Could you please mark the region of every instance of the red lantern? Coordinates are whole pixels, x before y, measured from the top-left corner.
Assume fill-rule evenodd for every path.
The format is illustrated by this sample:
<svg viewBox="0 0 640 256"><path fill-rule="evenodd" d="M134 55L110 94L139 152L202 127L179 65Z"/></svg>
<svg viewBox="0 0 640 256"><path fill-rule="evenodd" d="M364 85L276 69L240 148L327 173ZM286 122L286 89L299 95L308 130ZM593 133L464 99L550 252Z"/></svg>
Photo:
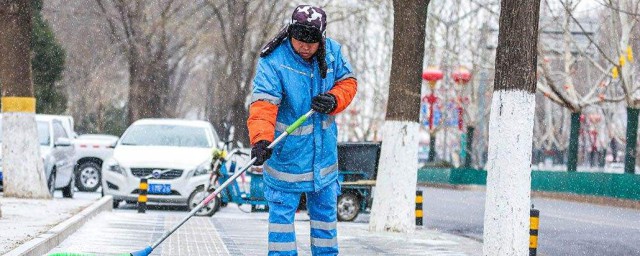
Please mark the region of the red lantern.
<svg viewBox="0 0 640 256"><path fill-rule="evenodd" d="M471 78L471 73L465 68L462 67L457 70L453 72L452 77L455 82L463 85L469 82Z"/></svg>
<svg viewBox="0 0 640 256"><path fill-rule="evenodd" d="M423 72L422 77L425 80L429 82L431 89L434 89L435 87L436 82L442 79L443 77L443 72L440 70L436 68L431 67L429 68Z"/></svg>

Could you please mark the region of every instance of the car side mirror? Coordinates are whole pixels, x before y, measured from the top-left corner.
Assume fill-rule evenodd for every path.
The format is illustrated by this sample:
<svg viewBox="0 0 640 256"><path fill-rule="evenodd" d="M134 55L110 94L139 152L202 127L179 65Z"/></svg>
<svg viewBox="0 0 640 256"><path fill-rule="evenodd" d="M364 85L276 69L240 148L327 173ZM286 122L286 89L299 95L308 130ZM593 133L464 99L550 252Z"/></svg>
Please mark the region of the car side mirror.
<svg viewBox="0 0 640 256"><path fill-rule="evenodd" d="M58 138L55 143L54 146L57 147L68 147L72 145L72 143L70 139L66 138Z"/></svg>

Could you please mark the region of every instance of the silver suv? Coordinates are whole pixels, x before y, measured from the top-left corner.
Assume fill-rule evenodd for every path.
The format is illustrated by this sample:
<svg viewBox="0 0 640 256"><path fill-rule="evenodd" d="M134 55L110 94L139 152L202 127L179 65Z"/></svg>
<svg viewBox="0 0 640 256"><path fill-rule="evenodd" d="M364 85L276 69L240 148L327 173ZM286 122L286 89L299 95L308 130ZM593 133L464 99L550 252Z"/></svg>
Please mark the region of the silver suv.
<svg viewBox="0 0 640 256"><path fill-rule="evenodd" d="M75 150L70 136L71 132L65 129L64 120L58 116L46 115L36 115L37 128L40 147L40 152L42 160L44 164L45 174L47 178L47 183L49 190L52 195L57 188L63 191L63 197L72 198L74 194L75 178L73 174L75 163L74 158ZM1 132L2 116L0 116L0 145L2 136ZM0 166L0 179L2 176L1 164Z"/></svg>

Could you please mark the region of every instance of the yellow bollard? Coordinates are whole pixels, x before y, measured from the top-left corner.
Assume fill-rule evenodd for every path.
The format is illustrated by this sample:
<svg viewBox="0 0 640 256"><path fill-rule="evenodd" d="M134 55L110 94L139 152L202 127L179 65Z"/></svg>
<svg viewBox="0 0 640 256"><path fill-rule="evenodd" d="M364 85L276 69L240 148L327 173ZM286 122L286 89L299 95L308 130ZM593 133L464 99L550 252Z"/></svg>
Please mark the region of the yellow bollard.
<svg viewBox="0 0 640 256"><path fill-rule="evenodd" d="M148 182L147 178L141 178L139 186L138 207L138 213L145 213L147 208L146 202L147 203Z"/></svg>
<svg viewBox="0 0 640 256"><path fill-rule="evenodd" d="M423 226L423 209L422 205L423 201L423 195L422 191L418 190L417 192L416 190L416 207L415 211L416 215L416 225L419 226Z"/></svg>
<svg viewBox="0 0 640 256"><path fill-rule="evenodd" d="M534 256L537 254L538 240L539 217L539 210L531 208L530 213L530 235L529 254L530 256Z"/></svg>

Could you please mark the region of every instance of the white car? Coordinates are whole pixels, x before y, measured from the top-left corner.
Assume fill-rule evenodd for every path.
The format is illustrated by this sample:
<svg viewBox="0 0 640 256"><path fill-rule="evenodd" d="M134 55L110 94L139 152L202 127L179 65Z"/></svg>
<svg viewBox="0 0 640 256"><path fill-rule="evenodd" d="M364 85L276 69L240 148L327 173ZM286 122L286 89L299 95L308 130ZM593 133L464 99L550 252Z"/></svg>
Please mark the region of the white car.
<svg viewBox="0 0 640 256"><path fill-rule="evenodd" d="M79 191L96 191L101 184L101 171L103 163L112 156L114 147L118 140L117 136L98 134L84 134L77 137L74 142L76 155L75 154L76 164L75 172L76 178L76 185Z"/></svg>
<svg viewBox="0 0 640 256"><path fill-rule="evenodd" d="M126 130L116 145L112 157L103 164L102 172L103 176L102 185L104 195L113 195L115 208L122 201L133 203L137 201L140 181L143 177L151 177L148 181L148 202L153 202L188 205L191 210L206 196L204 189L208 181L211 162L211 152L219 140L213 127L209 122L172 119L143 119L135 122ZM206 206L201 212L215 211L215 206Z"/></svg>
<svg viewBox="0 0 640 256"><path fill-rule="evenodd" d="M44 166L45 175L51 196L57 188L63 191L63 197L72 198L74 194L75 180L73 173L75 163L74 158L75 152L71 138L71 132L65 128L64 119L58 116L48 115L36 115L37 130L40 147L40 153ZM0 117L0 140L1 136L1 115ZM0 177L2 176L0 169Z"/></svg>
<svg viewBox="0 0 640 256"><path fill-rule="evenodd" d="M41 114L37 114L37 116L39 116L43 118L47 118L59 120L61 123L64 129L68 132L69 136L69 138L73 139L77 138L77 134L75 133L74 126L74 120L72 116L66 115L55 115Z"/></svg>

